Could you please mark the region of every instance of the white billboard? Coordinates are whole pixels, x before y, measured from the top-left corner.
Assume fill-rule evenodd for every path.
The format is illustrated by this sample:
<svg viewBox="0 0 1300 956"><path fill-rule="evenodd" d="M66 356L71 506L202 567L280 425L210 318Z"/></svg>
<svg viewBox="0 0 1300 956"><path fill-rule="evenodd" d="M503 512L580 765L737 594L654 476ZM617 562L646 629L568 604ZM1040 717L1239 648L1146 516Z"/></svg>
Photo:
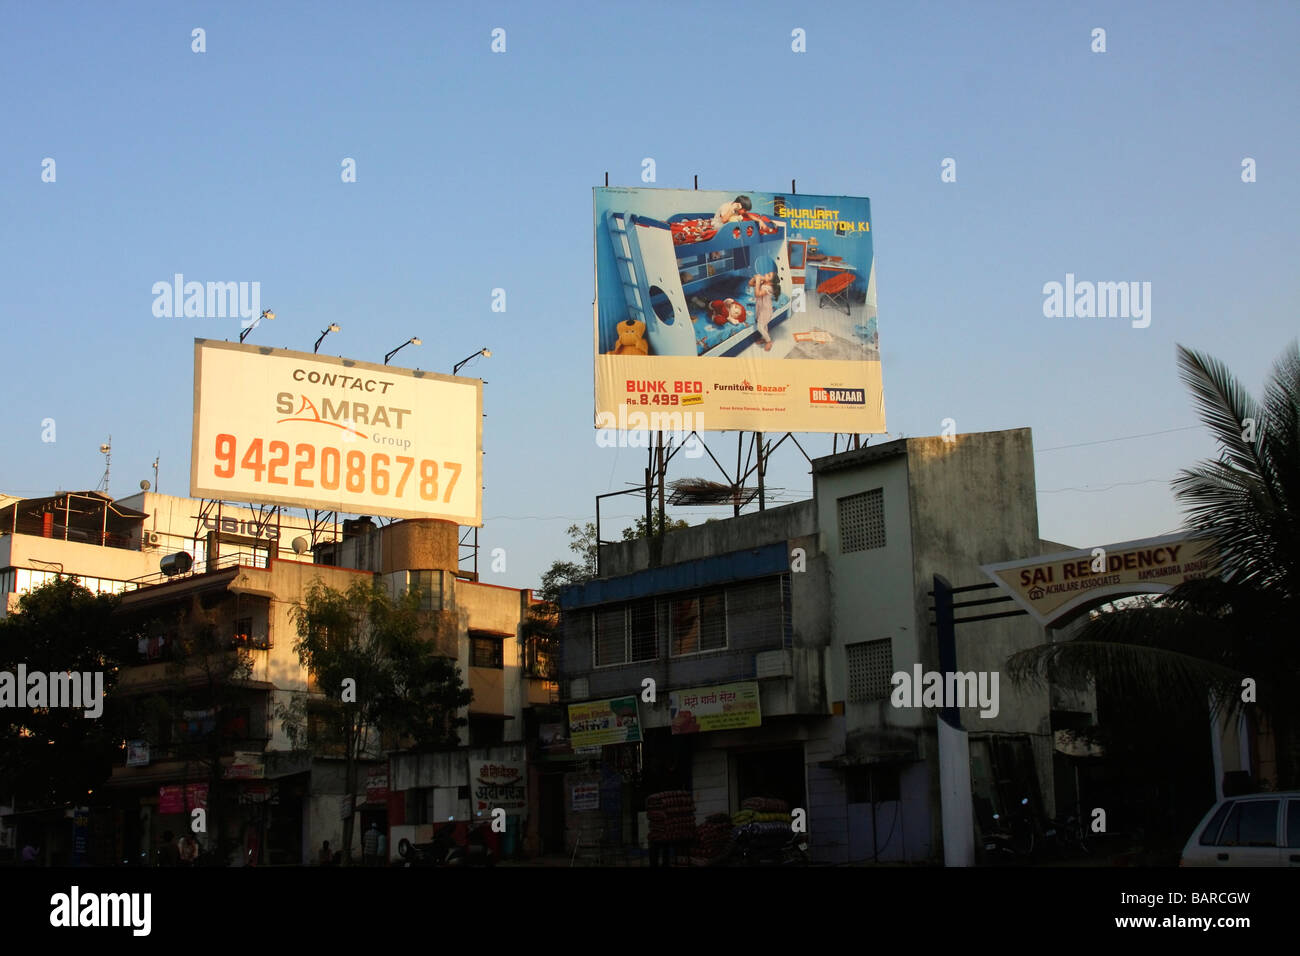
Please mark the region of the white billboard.
<svg viewBox="0 0 1300 956"><path fill-rule="evenodd" d="M482 454L481 449L482 381L278 349L196 339L190 492L191 496L406 518L436 518L481 527Z"/></svg>

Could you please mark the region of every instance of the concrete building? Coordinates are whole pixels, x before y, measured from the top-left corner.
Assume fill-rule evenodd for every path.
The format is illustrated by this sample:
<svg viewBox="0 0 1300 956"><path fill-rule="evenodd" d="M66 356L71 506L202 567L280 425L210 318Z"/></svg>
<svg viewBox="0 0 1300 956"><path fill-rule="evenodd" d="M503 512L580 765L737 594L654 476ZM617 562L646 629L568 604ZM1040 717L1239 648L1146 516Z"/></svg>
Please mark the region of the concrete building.
<svg viewBox="0 0 1300 956"><path fill-rule="evenodd" d="M936 573L959 585L981 581L980 565L1034 553L1039 543L1030 431L1017 430L939 438L905 439L814 460L812 500L601 549L601 577L563 593L562 699L571 703L637 695L645 739L636 758L607 746L600 762L572 779L599 781L601 809L594 829L591 810L570 812L570 844L599 830L602 841L633 840L647 791L681 788L693 792L697 822L717 812L735 813L748 797L774 797L805 811L815 861L940 861L944 849L934 708L892 704L892 675L939 670L929 591ZM975 796L994 805L1026 786L1052 811L1052 746L1049 693L990 683L1010 653L1045 641L1043 629L1024 617L970 624L958 638L958 670L984 672L996 705L961 707L962 726L969 731ZM703 732L670 726L670 694L739 683L758 685L761 725ZM645 679L654 680L656 701L644 699Z"/></svg>
<svg viewBox="0 0 1300 956"><path fill-rule="evenodd" d="M459 773L437 781L465 798L454 810L468 820L469 766L480 757L499 770L524 745L526 716L557 695L546 662L525 639L521 625L534 601L531 592L481 583L458 568L458 526L438 521L399 521L380 528L366 517L336 525L315 523L303 515L145 493L116 501L96 491L0 502L0 615L15 606L22 594L61 573L96 591L122 594L122 614L140 627L140 665L123 670L118 693L144 695L183 682L202 683L209 674L180 674L171 666L169 642L179 629L203 621L248 653L253 670L247 679L221 696L221 706L190 713L182 726L159 726L150 747L133 740L91 810L91 830L97 833L95 863L148 860L163 832L182 833L201 788L212 783L212 767L179 760L188 736L221 731L220 786L238 809L226 812L223 838L242 844L264 863L313 862L323 840L341 845L342 761L329 755L295 752L275 714L297 694L320 694L293 651L293 611L314 580L341 590L360 577L376 576L394 592L416 587L423 592L427 637L456 662L475 699L465 711ZM387 789L387 753L376 743L359 802L355 844L370 822L401 826L408 817L406 788ZM41 825L49 860L70 860L71 831L61 809ZM511 806L511 837L518 843L529 808ZM181 552L191 558L170 576L160 571L160 559ZM13 835L12 820L0 820L0 831ZM8 818L17 809L0 793Z"/></svg>
<svg viewBox="0 0 1300 956"><path fill-rule="evenodd" d="M122 613L151 622L149 640L166 646L169 634L201 605L209 620L252 656L253 672L219 714L205 715L223 725L222 781L229 780L239 806L254 808L229 815L221 837L250 851L253 859L265 863L312 863L323 841L341 848L346 787L341 756L314 745L310 753L295 749L276 716L298 695L325 696L292 650L296 629L292 614L314 581L343 591L359 578L378 578L395 594L412 588L421 591L425 638L456 662L475 699L463 712L462 749L436 756L445 763L470 764L476 757L502 764L516 755L491 749L522 745L525 709L552 696L546 681L525 674L525 648L520 626L532 601L530 592L479 583L457 574L458 527L447 522L411 519L376 528L367 518L348 522L343 539L318 545L315 563L270 559L263 567L244 563L181 576L124 594ZM153 845L164 828L180 833L189 807L159 808L159 786L183 787L194 781L194 769L169 760L165 751L150 756L148 767L117 767L110 786L131 795L145 821L137 834L142 846ZM360 835L373 823L386 833L407 823L411 795L405 778L389 779L389 758L396 741L369 741L360 778L367 786L357 799L353 851L359 850ZM176 677L161 660L129 670L121 681L123 693L144 693ZM441 783L459 792L470 788L467 772ZM452 809L460 821L472 815L467 798ZM391 857L404 830L388 841ZM526 806L513 813L518 818L526 816Z"/></svg>

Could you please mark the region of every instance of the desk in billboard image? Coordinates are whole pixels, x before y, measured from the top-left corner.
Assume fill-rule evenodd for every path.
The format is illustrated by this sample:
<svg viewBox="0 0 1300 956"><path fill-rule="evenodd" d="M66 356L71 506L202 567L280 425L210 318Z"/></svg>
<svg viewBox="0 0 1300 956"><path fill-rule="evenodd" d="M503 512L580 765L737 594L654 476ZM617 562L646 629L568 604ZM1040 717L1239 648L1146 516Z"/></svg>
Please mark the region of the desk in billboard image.
<svg viewBox="0 0 1300 956"><path fill-rule="evenodd" d="M596 300L595 321L597 428L664 430L732 430L881 433L885 431L878 337L873 243L869 199L856 197L776 194L756 191L697 191L605 187L595 189Z"/></svg>
<svg viewBox="0 0 1300 956"><path fill-rule="evenodd" d="M281 350L199 340L195 344L195 393L191 485L192 496L407 518L436 518L473 526L481 526L481 381Z"/></svg>

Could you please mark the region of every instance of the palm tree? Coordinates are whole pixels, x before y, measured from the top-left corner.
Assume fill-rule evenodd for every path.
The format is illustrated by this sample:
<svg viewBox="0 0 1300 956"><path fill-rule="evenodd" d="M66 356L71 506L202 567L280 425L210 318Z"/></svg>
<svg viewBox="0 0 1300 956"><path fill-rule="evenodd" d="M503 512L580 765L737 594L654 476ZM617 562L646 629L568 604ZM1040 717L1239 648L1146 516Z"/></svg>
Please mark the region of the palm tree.
<svg viewBox="0 0 1300 956"><path fill-rule="evenodd" d="M1006 669L1014 682L1050 681L1079 687L1090 678L1111 697L1159 700L1167 713L1203 713L1208 699L1229 716L1244 706L1257 707L1277 737L1278 790L1300 786L1300 761L1296 749L1300 718L1300 486L1300 351L1293 341L1276 363L1260 401L1255 400L1218 359L1178 346L1180 377L1190 388L1199 414L1220 445L1220 457L1182 471L1173 483L1177 497L1186 504L1186 530L1215 542L1219 575L1182 583L1163 596L1124 607L1114 606L1091 616L1074 639L1024 650L1010 657ZM1255 681L1257 703L1243 704L1242 683L1247 677Z"/></svg>

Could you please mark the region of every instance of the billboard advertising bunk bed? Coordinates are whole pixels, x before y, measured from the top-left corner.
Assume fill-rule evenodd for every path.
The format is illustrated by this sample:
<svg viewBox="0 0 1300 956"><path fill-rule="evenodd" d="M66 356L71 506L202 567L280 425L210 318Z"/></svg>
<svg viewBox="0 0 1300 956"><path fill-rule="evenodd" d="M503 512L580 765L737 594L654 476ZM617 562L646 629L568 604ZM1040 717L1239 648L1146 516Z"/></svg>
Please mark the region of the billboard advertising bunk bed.
<svg viewBox="0 0 1300 956"><path fill-rule="evenodd" d="M755 191L709 191L600 187L595 190L596 294L595 298L596 428L637 428L646 411L681 415L687 431L885 432L869 200L855 197L781 194Z"/></svg>

